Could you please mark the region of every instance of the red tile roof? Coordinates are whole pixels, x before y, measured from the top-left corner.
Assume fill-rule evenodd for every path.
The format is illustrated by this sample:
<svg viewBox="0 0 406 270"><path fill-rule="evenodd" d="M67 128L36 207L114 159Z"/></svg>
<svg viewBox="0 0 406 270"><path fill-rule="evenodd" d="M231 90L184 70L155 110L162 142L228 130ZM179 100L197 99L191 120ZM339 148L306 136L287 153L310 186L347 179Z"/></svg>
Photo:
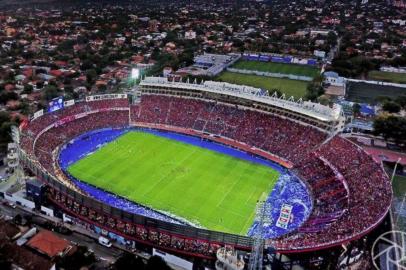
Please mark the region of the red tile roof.
<svg viewBox="0 0 406 270"><path fill-rule="evenodd" d="M64 239L60 238L53 233L49 231L41 231L28 241L27 245L46 255L50 257L54 257L68 248L70 245L69 241L68 241Z"/></svg>

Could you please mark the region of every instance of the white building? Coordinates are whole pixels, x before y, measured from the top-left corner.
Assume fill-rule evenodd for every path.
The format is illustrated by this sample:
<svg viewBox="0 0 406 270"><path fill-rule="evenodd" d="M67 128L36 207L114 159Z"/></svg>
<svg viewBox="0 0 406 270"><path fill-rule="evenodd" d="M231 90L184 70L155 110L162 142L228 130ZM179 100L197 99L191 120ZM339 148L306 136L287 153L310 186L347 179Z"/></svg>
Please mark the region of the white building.
<svg viewBox="0 0 406 270"><path fill-rule="evenodd" d="M187 31L185 33L185 39L189 40L196 39L196 32L191 30Z"/></svg>

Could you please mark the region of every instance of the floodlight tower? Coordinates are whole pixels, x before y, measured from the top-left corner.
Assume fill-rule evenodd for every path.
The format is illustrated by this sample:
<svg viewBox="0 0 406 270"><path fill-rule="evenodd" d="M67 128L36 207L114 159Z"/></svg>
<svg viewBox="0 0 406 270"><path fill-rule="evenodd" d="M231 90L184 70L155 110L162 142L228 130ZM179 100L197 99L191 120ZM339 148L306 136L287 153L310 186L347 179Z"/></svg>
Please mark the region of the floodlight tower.
<svg viewBox="0 0 406 270"><path fill-rule="evenodd" d="M8 166L14 170L14 174L16 175L17 182L22 183L23 183L23 175L24 177L22 166L21 168L20 155L20 132L18 127L12 125L11 130L11 135L13 143L8 144Z"/></svg>
<svg viewBox="0 0 406 270"><path fill-rule="evenodd" d="M251 254L249 261L249 265L248 270L262 270L263 266L264 241L264 227L269 224L270 224L272 220L271 215L271 204L265 200L266 201L258 201L256 208L256 215L255 220L257 224L257 228L254 229L253 242Z"/></svg>
<svg viewBox="0 0 406 270"><path fill-rule="evenodd" d="M133 67L132 67L129 75L127 81L129 88L136 88L138 84L141 77L141 72L142 70L136 66L135 66Z"/></svg>
<svg viewBox="0 0 406 270"><path fill-rule="evenodd" d="M131 79L134 80L138 80L138 79L140 76L140 70L137 68L132 68L131 73Z"/></svg>
<svg viewBox="0 0 406 270"><path fill-rule="evenodd" d="M127 93L129 93L132 97L131 101L133 104L138 103L140 102L141 94L138 83L139 84L142 78L141 77L142 69L141 69L137 67L133 67L131 70L131 72L129 80L128 79L129 88Z"/></svg>

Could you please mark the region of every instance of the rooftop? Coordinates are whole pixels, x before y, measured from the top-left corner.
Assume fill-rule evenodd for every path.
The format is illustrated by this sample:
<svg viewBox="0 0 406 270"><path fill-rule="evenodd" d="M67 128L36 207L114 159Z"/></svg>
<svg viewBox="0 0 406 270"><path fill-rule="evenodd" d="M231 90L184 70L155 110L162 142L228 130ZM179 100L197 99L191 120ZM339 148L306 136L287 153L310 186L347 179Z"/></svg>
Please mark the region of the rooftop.
<svg viewBox="0 0 406 270"><path fill-rule="evenodd" d="M45 254L46 255L51 258L52 258L65 251L66 251L66 249L70 247L70 243L67 240L60 238L53 233L49 231L41 231L28 241L27 245L41 253Z"/></svg>
<svg viewBox="0 0 406 270"><path fill-rule="evenodd" d="M248 86L238 85L222 82L206 81L200 84L195 83L175 82L171 81L166 78L158 77L145 77L140 84L142 86L167 87L169 86L173 88L186 89L223 94L248 99L265 104L279 107L305 115L312 117L321 121L338 121L342 115L342 108L338 104L331 108L322 104L299 100L295 101L292 97L287 100L284 96L278 97L275 95L270 96L267 91L261 89Z"/></svg>

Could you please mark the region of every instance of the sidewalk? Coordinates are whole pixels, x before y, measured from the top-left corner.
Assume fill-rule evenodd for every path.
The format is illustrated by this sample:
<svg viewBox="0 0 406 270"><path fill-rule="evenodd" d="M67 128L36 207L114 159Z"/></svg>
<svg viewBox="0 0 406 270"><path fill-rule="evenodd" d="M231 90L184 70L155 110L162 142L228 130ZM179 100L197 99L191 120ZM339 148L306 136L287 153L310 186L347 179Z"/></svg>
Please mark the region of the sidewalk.
<svg viewBox="0 0 406 270"><path fill-rule="evenodd" d="M86 236L93 239L97 241L100 235L81 227L81 225L73 225L65 223L60 219L58 218L45 215L38 212L33 211L24 207L18 206L17 207L17 208L34 216L40 217L47 220L57 223L62 223L62 224L73 232ZM116 248L123 251L132 253L144 259L148 260L152 255L142 252L134 251L134 249L129 249L121 245L116 243L112 243L114 248ZM184 269L177 266L167 262L170 267L175 270L182 270Z"/></svg>

